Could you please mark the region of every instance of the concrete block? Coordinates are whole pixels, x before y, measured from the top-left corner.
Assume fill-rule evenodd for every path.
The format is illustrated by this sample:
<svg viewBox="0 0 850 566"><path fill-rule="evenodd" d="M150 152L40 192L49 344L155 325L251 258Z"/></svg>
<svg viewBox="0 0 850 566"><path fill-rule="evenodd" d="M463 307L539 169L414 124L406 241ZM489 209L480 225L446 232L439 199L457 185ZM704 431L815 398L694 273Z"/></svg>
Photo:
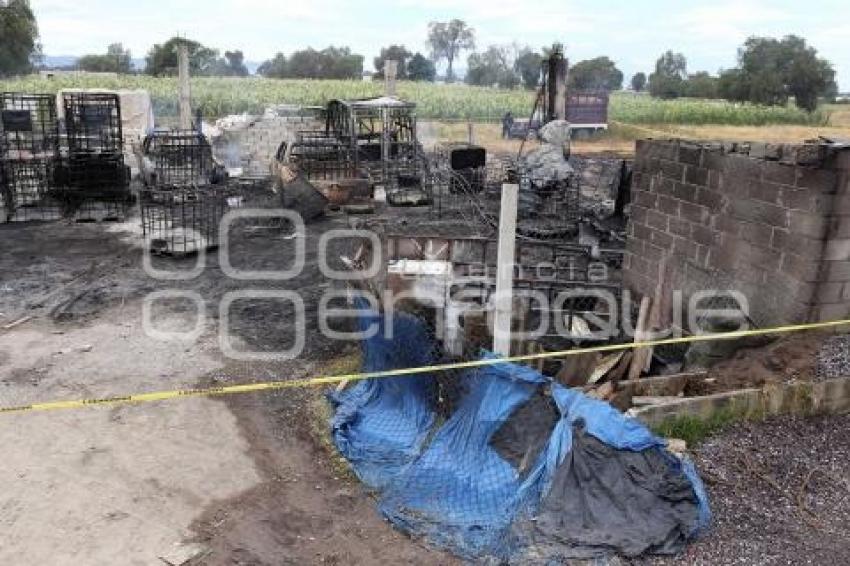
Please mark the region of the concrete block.
<svg viewBox="0 0 850 566"><path fill-rule="evenodd" d="M648 209L639 205L631 204L630 217L631 221L637 223L646 224L647 219Z"/></svg>
<svg viewBox="0 0 850 566"><path fill-rule="evenodd" d="M647 225L658 230L666 231L668 227L667 221L667 217L668 216L657 210L647 210Z"/></svg>
<svg viewBox="0 0 850 566"><path fill-rule="evenodd" d="M842 320L850 318L850 302L843 303L824 305L820 305L815 308L815 319L822 322Z"/></svg>
<svg viewBox="0 0 850 566"><path fill-rule="evenodd" d="M787 227L789 222L788 211L780 206L763 202L740 198L738 199L731 199L729 205L729 211L732 216L740 220L759 222L779 227Z"/></svg>
<svg viewBox="0 0 850 566"><path fill-rule="evenodd" d="M697 260L698 244L689 239L677 237L673 241L672 251L676 255L684 257L690 260Z"/></svg>
<svg viewBox="0 0 850 566"><path fill-rule="evenodd" d="M837 189L837 177L835 172L817 167L799 167L797 173L796 185L801 188L806 188L818 190L827 193L834 193Z"/></svg>
<svg viewBox="0 0 850 566"><path fill-rule="evenodd" d="M664 159L659 159L659 168L663 176L676 181L684 181L684 176L685 166L682 164L677 162Z"/></svg>
<svg viewBox="0 0 850 566"><path fill-rule="evenodd" d="M685 202L683 201L680 206L680 218L687 220L694 223L702 224L709 220L710 214L708 208L689 202Z"/></svg>
<svg viewBox="0 0 850 566"><path fill-rule="evenodd" d="M836 303L842 301L845 283L837 282L825 282L819 284L814 294L813 300L819 304L823 304Z"/></svg>
<svg viewBox="0 0 850 566"><path fill-rule="evenodd" d="M830 282L850 282L850 261L827 261L823 263L825 275L826 273L825 281Z"/></svg>
<svg viewBox="0 0 850 566"><path fill-rule="evenodd" d="M699 166L701 165L703 150L700 144L696 144L680 143L678 150L678 161L688 165Z"/></svg>
<svg viewBox="0 0 850 566"><path fill-rule="evenodd" d="M790 233L808 236L813 238L822 239L826 237L827 220L823 215L802 211L792 210L788 212L788 226Z"/></svg>
<svg viewBox="0 0 850 566"><path fill-rule="evenodd" d="M692 224L686 220L675 217L670 217L668 220L668 230L672 235L684 238L690 238L691 236Z"/></svg>
<svg viewBox="0 0 850 566"><path fill-rule="evenodd" d="M751 199L777 205L781 204L780 199L782 192L782 186L775 183L764 181L759 182L754 182L749 185L748 195Z"/></svg>
<svg viewBox="0 0 850 566"><path fill-rule="evenodd" d="M845 239L834 239L827 242L824 253L823 259L830 261L846 261L850 260L850 238Z"/></svg>
<svg viewBox="0 0 850 566"><path fill-rule="evenodd" d="M708 169L692 165L686 165L684 178L686 183L699 186L707 186L708 182Z"/></svg>
<svg viewBox="0 0 850 566"><path fill-rule="evenodd" d="M740 235L744 241L759 246L770 247L772 241L774 228L767 224L751 222L740 222L741 230Z"/></svg>
<svg viewBox="0 0 850 566"><path fill-rule="evenodd" d="M632 238L643 241L650 241L651 239L652 230L648 227L641 223L633 222L631 223L632 233Z"/></svg>
<svg viewBox="0 0 850 566"><path fill-rule="evenodd" d="M740 179L753 180L761 180L763 163L762 161L739 155L727 155L725 159L724 172L725 177L732 177Z"/></svg>
<svg viewBox="0 0 850 566"><path fill-rule="evenodd" d="M669 234L661 231L653 230L651 234L651 243L657 246L668 250L672 248L674 241L674 237Z"/></svg>
<svg viewBox="0 0 850 566"><path fill-rule="evenodd" d="M672 184L669 192L672 196L680 200L688 202L695 202L698 188L693 185L676 182Z"/></svg>
<svg viewBox="0 0 850 566"><path fill-rule="evenodd" d="M788 230L779 228L774 228L770 246L774 249L781 251L787 251L802 256L812 258L820 258L822 254L825 243L824 239L819 239L797 234L791 234Z"/></svg>
<svg viewBox="0 0 850 566"><path fill-rule="evenodd" d="M664 195L660 195L653 206L656 206L658 210L667 215L677 217L679 214L680 201L674 198Z"/></svg>
<svg viewBox="0 0 850 566"><path fill-rule="evenodd" d="M641 190L638 190L633 192L633 203L640 206L650 209L656 208L658 201L658 195Z"/></svg>
<svg viewBox="0 0 850 566"><path fill-rule="evenodd" d="M720 240L719 233L708 226L700 224L694 224L692 228L692 240L698 244L708 246L713 246L718 244Z"/></svg>
<svg viewBox="0 0 850 566"><path fill-rule="evenodd" d="M710 189L715 190L722 190L722 185L721 187L722 179L722 174L718 171L709 168L709 172L707 185Z"/></svg>
<svg viewBox="0 0 850 566"><path fill-rule="evenodd" d="M782 260L780 268L783 272L802 282L812 282L817 281L820 273L821 265L818 257L802 256L786 251L782 253Z"/></svg>
<svg viewBox="0 0 850 566"><path fill-rule="evenodd" d="M833 238L843 238L850 237L850 215L848 216L840 216L832 217L829 221L829 236Z"/></svg>

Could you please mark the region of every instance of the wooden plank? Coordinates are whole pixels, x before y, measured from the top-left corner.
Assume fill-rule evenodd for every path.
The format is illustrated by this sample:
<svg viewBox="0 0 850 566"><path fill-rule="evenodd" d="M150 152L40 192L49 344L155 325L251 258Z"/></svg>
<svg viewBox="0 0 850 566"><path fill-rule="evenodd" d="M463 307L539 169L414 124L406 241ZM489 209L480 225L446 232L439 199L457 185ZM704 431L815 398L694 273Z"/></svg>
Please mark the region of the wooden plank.
<svg viewBox="0 0 850 566"><path fill-rule="evenodd" d="M649 296L642 297L635 332L634 343L644 342L649 322L650 307L652 302ZM645 367L647 355L652 353L648 348L635 348L631 364L628 375L628 380L635 380L639 378Z"/></svg>

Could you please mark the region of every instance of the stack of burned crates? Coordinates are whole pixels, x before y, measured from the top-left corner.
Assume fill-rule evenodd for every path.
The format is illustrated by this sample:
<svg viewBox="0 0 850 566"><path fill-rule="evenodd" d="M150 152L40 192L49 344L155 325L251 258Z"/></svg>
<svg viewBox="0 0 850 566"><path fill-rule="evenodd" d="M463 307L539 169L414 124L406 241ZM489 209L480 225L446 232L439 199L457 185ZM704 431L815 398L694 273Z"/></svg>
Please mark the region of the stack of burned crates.
<svg viewBox="0 0 850 566"><path fill-rule="evenodd" d="M60 165L59 134L55 99L52 95L13 93L1 93L0 98L0 222L56 219L62 215L63 203L59 171Z"/></svg>
<svg viewBox="0 0 850 566"><path fill-rule="evenodd" d="M146 137L143 144L142 176L145 186L141 191L139 199L143 231L150 252L163 255L179 256L216 248L219 242L219 225L227 207L227 195L223 182L225 175L215 165L210 144L203 134L194 130L170 130L154 132Z"/></svg>
<svg viewBox="0 0 850 566"><path fill-rule="evenodd" d="M129 170L124 163L124 154L120 99L118 94L110 93L73 92L63 94L63 101L68 152L65 164L65 171L67 188L66 199L68 207L78 221L111 220L121 220L125 218L132 200L129 188Z"/></svg>

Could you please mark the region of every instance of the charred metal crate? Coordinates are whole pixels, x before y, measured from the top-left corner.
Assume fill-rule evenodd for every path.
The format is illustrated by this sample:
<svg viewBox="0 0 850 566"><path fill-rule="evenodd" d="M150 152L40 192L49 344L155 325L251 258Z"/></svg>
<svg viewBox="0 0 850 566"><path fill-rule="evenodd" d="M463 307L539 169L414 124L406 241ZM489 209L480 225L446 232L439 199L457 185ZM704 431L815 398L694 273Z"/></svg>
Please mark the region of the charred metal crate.
<svg viewBox="0 0 850 566"><path fill-rule="evenodd" d="M143 143L143 151L146 162L146 184L162 189L202 187L211 184L214 180L215 170L212 149L206 137L195 130L170 130L168 131L156 131L146 137Z"/></svg>
<svg viewBox="0 0 850 566"><path fill-rule="evenodd" d="M227 208L226 192L223 188L211 186L206 188L192 189L142 189L139 197L143 234L148 248L152 253L173 256L180 256L216 248L219 244L219 224Z"/></svg>
<svg viewBox="0 0 850 566"><path fill-rule="evenodd" d="M349 145L330 135L323 132L302 131L297 134L297 140L287 148L286 144L282 144L277 156L278 161L290 163L306 176L308 180L332 180L344 178L354 178L361 175L356 165L352 151ZM288 156L281 153L281 149L284 153L288 151Z"/></svg>
<svg viewBox="0 0 850 566"><path fill-rule="evenodd" d="M55 186L56 162L52 159L30 159L28 160L4 160L0 162L0 222L43 220L53 220L61 218L64 208L64 195L62 189Z"/></svg>
<svg viewBox="0 0 850 566"><path fill-rule="evenodd" d="M79 222L107 221L121 221L126 218L133 200L129 187L129 172L124 162L123 154L103 153L85 153L80 152L69 155L64 173L67 183L65 194L68 212Z"/></svg>
<svg viewBox="0 0 850 566"><path fill-rule="evenodd" d="M55 97L47 94L1 93L0 99L0 147L3 151L3 160L56 159L59 153L59 133Z"/></svg>
<svg viewBox="0 0 850 566"><path fill-rule="evenodd" d="M61 184L57 180L56 170L59 157L59 136L55 97L47 94L1 93L0 98L0 221L52 220L62 216Z"/></svg>
<svg viewBox="0 0 850 566"><path fill-rule="evenodd" d="M71 92L63 94L64 117L69 153L73 154L78 152L91 153L121 153L123 149L123 141L120 100L119 95L114 93Z"/></svg>

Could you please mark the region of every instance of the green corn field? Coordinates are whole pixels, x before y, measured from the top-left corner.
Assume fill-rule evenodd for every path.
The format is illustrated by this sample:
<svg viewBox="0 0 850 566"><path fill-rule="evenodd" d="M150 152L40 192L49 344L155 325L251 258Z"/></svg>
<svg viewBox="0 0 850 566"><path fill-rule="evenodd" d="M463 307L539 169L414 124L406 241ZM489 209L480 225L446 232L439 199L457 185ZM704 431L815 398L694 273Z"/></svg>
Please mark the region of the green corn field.
<svg viewBox="0 0 850 566"><path fill-rule="evenodd" d="M193 104L207 119L238 113L260 113L266 107L276 104L321 105L334 98L359 98L380 95L384 86L380 82L329 80L282 80L259 78L193 78L192 83ZM683 124L696 125L711 124L756 126L777 124L826 125L829 114L819 111L809 114L792 106L774 107L732 103L720 100L680 99L666 101L631 93L619 92L611 95L610 120L631 124ZM427 83L401 82L398 86L398 96L417 103L419 116L424 119L451 120L496 121L506 112L511 111L517 118L530 115L535 95L530 91ZM47 78L34 76L0 81L0 90L38 93L55 92L64 88L144 89L151 93L156 114L161 117L177 115L177 83L175 78L159 78L140 75L128 75L115 77L92 75L63 75Z"/></svg>

